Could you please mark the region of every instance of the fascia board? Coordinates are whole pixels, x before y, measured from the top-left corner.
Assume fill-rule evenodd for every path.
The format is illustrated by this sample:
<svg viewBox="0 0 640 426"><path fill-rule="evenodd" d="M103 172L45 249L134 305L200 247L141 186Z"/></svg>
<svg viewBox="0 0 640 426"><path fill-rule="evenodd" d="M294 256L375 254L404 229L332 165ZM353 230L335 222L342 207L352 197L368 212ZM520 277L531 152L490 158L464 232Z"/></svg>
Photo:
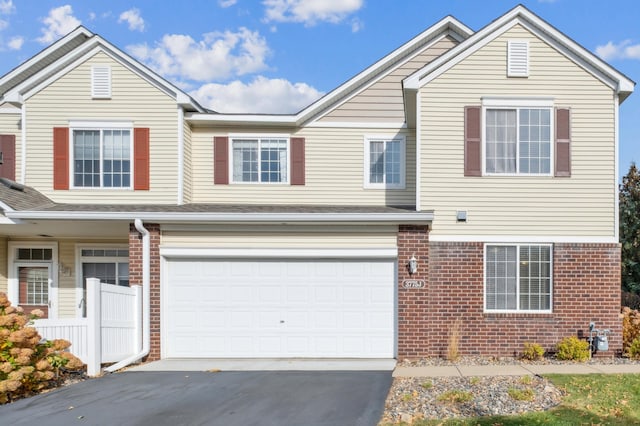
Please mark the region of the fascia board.
<svg viewBox="0 0 640 426"><path fill-rule="evenodd" d="M190 222L243 223L350 223L356 222L367 223L390 223L394 224L403 223L432 223L434 216L432 212L398 213L216 213L194 212L181 213L169 212L101 212L52 211L6 211L6 216L11 219L36 220L92 220L119 221L126 220L130 221L136 218L147 221L153 221L179 223Z"/></svg>
<svg viewBox="0 0 640 426"><path fill-rule="evenodd" d="M430 38L439 32L445 31L448 28L454 28L458 37L469 37L473 32L470 28L451 16L447 16L392 52L324 96L317 101L301 111L296 115L299 122L305 122L325 108L333 102L343 97L360 84L381 70L386 68L387 64L394 62L398 58L410 51L424 40Z"/></svg>
<svg viewBox="0 0 640 426"><path fill-rule="evenodd" d="M185 113L185 119L192 124L205 124L209 123L216 124L234 124L285 125L295 126L297 122L295 115L242 114L230 114L208 113Z"/></svg>
<svg viewBox="0 0 640 426"><path fill-rule="evenodd" d="M93 37L95 35L83 26L79 26L79 27L41 51L0 78L0 86L2 85L41 60L48 55L79 35L84 35L89 38Z"/></svg>

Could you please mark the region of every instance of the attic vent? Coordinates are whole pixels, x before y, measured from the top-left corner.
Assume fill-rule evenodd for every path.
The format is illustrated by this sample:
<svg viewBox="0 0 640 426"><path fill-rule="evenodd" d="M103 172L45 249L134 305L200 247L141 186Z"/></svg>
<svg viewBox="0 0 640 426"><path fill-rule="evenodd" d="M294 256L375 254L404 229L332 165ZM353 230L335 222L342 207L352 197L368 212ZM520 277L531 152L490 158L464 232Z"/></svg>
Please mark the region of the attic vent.
<svg viewBox="0 0 640 426"><path fill-rule="evenodd" d="M529 73L529 59L528 61L529 46L528 41L508 41L508 54L507 77L528 77Z"/></svg>
<svg viewBox="0 0 640 426"><path fill-rule="evenodd" d="M92 67L92 98L111 99L111 70L110 66L102 65L97 65Z"/></svg>

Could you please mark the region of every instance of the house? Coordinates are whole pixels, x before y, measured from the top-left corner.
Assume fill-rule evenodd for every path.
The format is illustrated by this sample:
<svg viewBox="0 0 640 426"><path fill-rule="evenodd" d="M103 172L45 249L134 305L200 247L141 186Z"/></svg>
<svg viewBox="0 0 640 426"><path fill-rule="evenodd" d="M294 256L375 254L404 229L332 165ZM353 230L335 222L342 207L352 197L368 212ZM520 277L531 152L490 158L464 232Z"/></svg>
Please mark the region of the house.
<svg viewBox="0 0 640 426"><path fill-rule="evenodd" d="M85 278L94 277L115 285L143 285L145 335L139 357L158 358L225 357L397 358L445 355L450 333L458 326L462 354L515 355L527 340L550 348L567 335L587 335L590 322L612 331L609 355L621 350L617 185L619 105L632 93L635 83L521 5L475 32L451 16L443 19L299 113L290 115L226 114L207 110L183 91L85 27L78 28L0 78L0 176L0 289L25 308L46 308L50 319L85 316Z"/></svg>

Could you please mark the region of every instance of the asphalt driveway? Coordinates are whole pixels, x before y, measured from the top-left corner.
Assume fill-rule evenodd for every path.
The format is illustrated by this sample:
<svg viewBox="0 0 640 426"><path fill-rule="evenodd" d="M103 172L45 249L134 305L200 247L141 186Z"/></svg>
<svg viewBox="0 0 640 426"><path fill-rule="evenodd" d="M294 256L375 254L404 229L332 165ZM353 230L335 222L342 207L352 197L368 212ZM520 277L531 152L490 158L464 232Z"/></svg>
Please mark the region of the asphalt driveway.
<svg viewBox="0 0 640 426"><path fill-rule="evenodd" d="M374 426L379 421L392 379L390 371L261 371L257 372L125 372L86 381L0 407L0 423L10 425L32 424L61 425L161 425L288 426Z"/></svg>

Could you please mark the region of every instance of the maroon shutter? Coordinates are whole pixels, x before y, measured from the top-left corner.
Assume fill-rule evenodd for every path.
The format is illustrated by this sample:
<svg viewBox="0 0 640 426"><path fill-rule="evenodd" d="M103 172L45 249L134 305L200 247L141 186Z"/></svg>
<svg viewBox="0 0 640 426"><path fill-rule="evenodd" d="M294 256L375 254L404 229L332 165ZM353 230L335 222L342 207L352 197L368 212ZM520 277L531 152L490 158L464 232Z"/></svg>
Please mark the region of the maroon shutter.
<svg viewBox="0 0 640 426"><path fill-rule="evenodd" d="M0 177L2 177L15 181L15 135L0 135L0 151L1 155L0 170Z"/></svg>
<svg viewBox="0 0 640 426"><path fill-rule="evenodd" d="M228 149L229 137L217 136L214 139L214 184L229 184L228 154Z"/></svg>
<svg viewBox="0 0 640 426"><path fill-rule="evenodd" d="M150 132L149 128L134 128L134 190L150 190L150 163L149 159L150 155Z"/></svg>
<svg viewBox="0 0 640 426"><path fill-rule="evenodd" d="M295 137L297 138L291 138L290 142L291 156L291 185L305 185L305 138Z"/></svg>
<svg viewBox="0 0 640 426"><path fill-rule="evenodd" d="M555 177L571 177L571 171L570 132L570 109L556 108L556 124L555 147Z"/></svg>
<svg viewBox="0 0 640 426"><path fill-rule="evenodd" d="M54 190L65 190L69 189L69 129L66 127L57 127L53 129L53 186Z"/></svg>
<svg viewBox="0 0 640 426"><path fill-rule="evenodd" d="M464 176L482 176L481 159L481 110L480 106L466 106L465 111L464 136Z"/></svg>

